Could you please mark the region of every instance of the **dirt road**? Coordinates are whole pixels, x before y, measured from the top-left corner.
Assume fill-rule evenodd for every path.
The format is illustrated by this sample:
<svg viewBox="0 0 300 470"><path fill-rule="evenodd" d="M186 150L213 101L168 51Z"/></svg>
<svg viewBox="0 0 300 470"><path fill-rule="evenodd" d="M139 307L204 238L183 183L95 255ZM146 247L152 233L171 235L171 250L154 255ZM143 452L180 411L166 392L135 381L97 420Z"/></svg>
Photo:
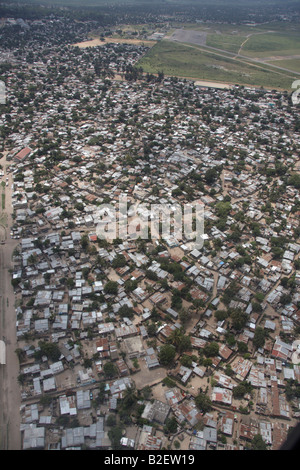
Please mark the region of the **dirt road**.
<svg viewBox="0 0 300 470"><path fill-rule="evenodd" d="M11 282L12 254L18 242L10 237L10 228L12 221L11 214L12 216L11 191L12 177L5 172L4 181L8 175L8 186L5 186L5 207L3 211L7 216L5 219L6 223L2 225L2 230L5 235L4 243L0 245L0 339L4 340L6 347L6 365L0 364L0 450L17 450L21 449L20 425L20 391L18 382L19 364L15 351L17 347L16 332L16 324L15 301L14 291ZM5 170L6 167L5 156L0 162Z"/></svg>

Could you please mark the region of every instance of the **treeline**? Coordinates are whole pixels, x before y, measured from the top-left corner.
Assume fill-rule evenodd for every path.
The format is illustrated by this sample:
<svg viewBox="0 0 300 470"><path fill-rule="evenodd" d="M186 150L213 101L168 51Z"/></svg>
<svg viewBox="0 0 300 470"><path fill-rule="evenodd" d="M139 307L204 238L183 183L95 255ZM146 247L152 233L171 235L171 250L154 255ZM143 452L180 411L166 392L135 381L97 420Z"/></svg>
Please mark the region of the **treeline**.
<svg viewBox="0 0 300 470"><path fill-rule="evenodd" d="M25 20L40 20L54 16L68 18L73 20L90 21L94 21L109 25L112 21L112 18L102 9L91 9L87 7L83 8L70 7L62 9L58 6L52 5L31 5L23 4L25 5L15 4L0 4L0 17L5 18L21 18Z"/></svg>
<svg viewBox="0 0 300 470"><path fill-rule="evenodd" d="M142 24L161 21L161 17L168 18L174 21L193 22L197 19L204 21L219 21L223 23L240 23L249 21L256 22L267 22L275 19L280 20L282 15L289 15L291 20L295 21L300 13L299 2L291 0L283 2L276 0L265 1L263 6L261 2L251 1L242 2L233 0L225 4L218 1L209 2L208 0L198 1L189 0L177 3L166 0L154 0L154 2L146 2L135 0L125 3L96 2L91 6L80 6L74 1L74 5L64 5L63 1L59 4L51 6L37 2L33 4L20 3L4 4L0 5L0 16L20 18L31 20L41 19L53 14L79 21L94 21L104 25L114 25L123 23Z"/></svg>

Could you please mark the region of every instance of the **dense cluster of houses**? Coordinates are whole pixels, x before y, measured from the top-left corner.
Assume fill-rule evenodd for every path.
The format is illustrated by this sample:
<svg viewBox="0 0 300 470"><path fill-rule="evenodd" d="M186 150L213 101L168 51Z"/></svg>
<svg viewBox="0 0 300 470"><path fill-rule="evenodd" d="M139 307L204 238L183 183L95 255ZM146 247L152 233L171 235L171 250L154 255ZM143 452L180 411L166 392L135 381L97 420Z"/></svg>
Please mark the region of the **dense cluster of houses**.
<svg viewBox="0 0 300 470"><path fill-rule="evenodd" d="M150 386L151 399L138 396L142 410L128 425L118 445L138 449L162 449L179 442L182 447L197 450L213 448L239 449L247 447L258 433L270 449L278 449L299 418L299 397L286 395L286 388L299 383L298 345L300 310L299 283L299 187L290 178L299 168L299 131L295 130L296 114L286 93L235 87L229 90L204 89L189 81L175 78L146 76L124 80L126 66L133 65L148 48L122 44L108 44L91 49L53 46L32 57L29 65L24 57L18 65L23 77L20 81L12 68L6 72L9 112L0 114L1 125L7 129L4 151L14 180L12 191L14 222L10 235L20 242L14 253L12 279L16 297L16 332L19 345L23 448L112 448L112 437L108 416L119 418L120 406L130 391L136 394ZM199 201L204 207L203 248L196 249L191 238L172 236L156 240L141 238L139 225L151 219L151 204L182 205ZM113 209L123 193L138 211L139 223L130 224L135 235L101 241L97 235L106 205ZM173 362L166 366L161 359L164 346L174 341L177 332L189 338L189 347L177 352ZM197 398L201 391L212 403L209 411L202 411ZM240 327L233 326L229 312L238 312L245 319ZM252 390L240 397L235 390L246 382ZM176 435L166 432L171 418L175 418L177 429ZM264 330L264 342L256 343L258 329ZM111 70L110 76L98 74L94 64L100 64L100 71ZM208 346L217 344L217 352L207 357Z"/></svg>

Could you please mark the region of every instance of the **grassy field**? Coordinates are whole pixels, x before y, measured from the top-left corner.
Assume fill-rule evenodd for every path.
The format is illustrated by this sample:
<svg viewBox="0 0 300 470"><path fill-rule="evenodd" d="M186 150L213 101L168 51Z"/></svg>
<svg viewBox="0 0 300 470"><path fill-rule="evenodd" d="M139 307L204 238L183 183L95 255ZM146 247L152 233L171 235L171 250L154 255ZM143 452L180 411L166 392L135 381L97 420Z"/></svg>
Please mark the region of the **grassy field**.
<svg viewBox="0 0 300 470"><path fill-rule="evenodd" d="M236 60L232 56L206 50L199 46L193 45L181 44L164 40L155 45L137 64L142 67L145 72L154 73L162 71L167 75L183 77L202 80L209 80L227 83L247 85L262 87L269 89L275 89L290 90L292 82L298 77L286 72L276 71L264 64L260 65L252 64L240 59Z"/></svg>
<svg viewBox="0 0 300 470"><path fill-rule="evenodd" d="M257 57L262 58L276 56L285 57L287 56L300 54L300 33L284 33L270 32L272 33L253 34L246 42L243 46L243 54L252 57Z"/></svg>
<svg viewBox="0 0 300 470"><path fill-rule="evenodd" d="M300 59L298 58L299 59L294 59L278 60L267 62L271 64L272 64L276 66L283 67L296 72L300 73Z"/></svg>
<svg viewBox="0 0 300 470"><path fill-rule="evenodd" d="M211 47L222 49L226 51L234 53L238 53L239 50L242 44L247 38L245 36L238 34L219 34L211 33L208 34L206 44Z"/></svg>

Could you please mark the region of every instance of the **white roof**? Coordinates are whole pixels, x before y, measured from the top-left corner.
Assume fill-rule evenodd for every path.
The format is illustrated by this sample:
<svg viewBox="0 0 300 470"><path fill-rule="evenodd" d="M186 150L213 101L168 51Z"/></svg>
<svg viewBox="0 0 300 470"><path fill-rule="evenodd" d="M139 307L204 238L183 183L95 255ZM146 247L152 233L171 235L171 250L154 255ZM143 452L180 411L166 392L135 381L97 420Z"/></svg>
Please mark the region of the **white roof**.
<svg viewBox="0 0 300 470"><path fill-rule="evenodd" d="M6 364L6 347L4 341L0 340L0 364Z"/></svg>

